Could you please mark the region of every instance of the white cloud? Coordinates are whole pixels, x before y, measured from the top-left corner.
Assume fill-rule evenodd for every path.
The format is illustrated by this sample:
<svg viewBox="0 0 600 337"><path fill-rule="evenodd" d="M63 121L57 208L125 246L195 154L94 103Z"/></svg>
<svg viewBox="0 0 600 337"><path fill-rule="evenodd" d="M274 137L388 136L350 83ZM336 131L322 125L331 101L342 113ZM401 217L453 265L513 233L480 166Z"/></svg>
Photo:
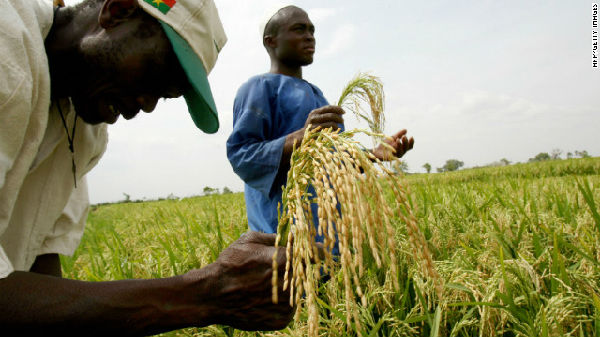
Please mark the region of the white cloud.
<svg viewBox="0 0 600 337"><path fill-rule="evenodd" d="M307 10L308 15L311 20L316 26L336 14L336 10L333 8L313 8Z"/></svg>
<svg viewBox="0 0 600 337"><path fill-rule="evenodd" d="M510 123L529 121L539 118L546 114L555 114L559 112L560 108L541 103L537 103L523 98L514 97L504 94L493 93L480 90L468 92L463 94L462 101L458 113L463 114L470 118L483 119L489 122L500 121Z"/></svg>
<svg viewBox="0 0 600 337"><path fill-rule="evenodd" d="M320 46L325 45L324 47L319 47L324 49L320 56L328 58L333 56L340 57L341 52L350 49L354 43L354 39L356 28L353 24L343 24L336 28L331 36L325 39L325 41L319 43Z"/></svg>
<svg viewBox="0 0 600 337"><path fill-rule="evenodd" d="M409 133L415 137L415 149L405 158L417 172L423 163L428 162L435 167L441 167L446 159L455 158L464 161L466 167L481 165L492 162L504 157L514 162L524 161L540 152L548 152L556 147L568 151L585 149L597 156L599 149L592 140L595 126L600 124L600 115L597 108L583 104L552 105L530 99L481 90L471 90L458 93L448 100L440 100L432 102L406 104L396 111L387 115L388 132L392 132L389 126L408 127Z"/></svg>

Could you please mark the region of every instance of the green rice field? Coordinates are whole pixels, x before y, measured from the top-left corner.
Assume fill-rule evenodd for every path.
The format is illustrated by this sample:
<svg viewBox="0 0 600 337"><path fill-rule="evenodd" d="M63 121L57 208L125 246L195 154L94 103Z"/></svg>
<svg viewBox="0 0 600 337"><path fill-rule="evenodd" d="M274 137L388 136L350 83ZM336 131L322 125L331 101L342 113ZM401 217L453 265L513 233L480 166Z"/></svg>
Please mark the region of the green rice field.
<svg viewBox="0 0 600 337"><path fill-rule="evenodd" d="M400 291L395 291L386 277L387 270L375 270L373 261L368 259L364 262L372 267L360 279L369 304L360 308L362 332L346 324L342 291L343 279L334 277L320 286L320 335L325 336L524 336L600 336L600 158L584 158L472 169L446 173L414 174L402 178L408 187L418 224L427 241L443 283L443 294L437 296L434 283L423 275L421 261L415 260L402 221L396 221ZM64 277L93 281L174 276L208 264L215 260L221 251L247 230L247 223L243 194L235 193L139 203L125 203L94 206L89 216L87 228L80 246L73 257L61 257ZM273 332L245 332L222 326L186 329L163 334L170 336L306 336L306 312L301 312L301 320L290 324L285 330Z"/></svg>

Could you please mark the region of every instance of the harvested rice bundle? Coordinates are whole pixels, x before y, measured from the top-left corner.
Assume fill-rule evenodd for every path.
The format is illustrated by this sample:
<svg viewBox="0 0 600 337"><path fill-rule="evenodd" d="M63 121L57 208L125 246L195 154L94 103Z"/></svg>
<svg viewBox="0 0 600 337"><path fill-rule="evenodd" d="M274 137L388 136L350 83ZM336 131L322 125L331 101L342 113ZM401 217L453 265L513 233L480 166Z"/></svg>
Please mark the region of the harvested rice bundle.
<svg viewBox="0 0 600 337"><path fill-rule="evenodd" d="M343 276L345 292L345 302L348 326L354 321L357 331L361 331L357 305L353 300L360 297L361 305L368 306L358 279L364 274L363 242L367 246L378 268L389 268L392 283L398 290L396 252L392 219L399 218L406 224L416 261L423 264L428 276L437 278L429 251L408 202L405 189L398 178L351 138L358 131L339 133L328 130L307 130L301 145L293 151L287 186L283 194L284 203L279 225L277 245L287 244L287 262L284 280L284 289L290 288L290 304L300 305L300 299L305 295L309 318L309 334L316 337L318 331L317 288L322 273L333 275L339 265ZM310 202L319 204L319 224L317 228L313 225ZM316 233L323 236L324 255L320 257L315 240ZM383 191L386 183L393 193L395 202L386 201ZM331 252L337 238L339 246L339 262L335 261ZM314 186L314 196L307 193L309 186ZM276 287L274 287L273 300L278 301ZM273 273L273 284L277 285L277 274Z"/></svg>
<svg viewBox="0 0 600 337"><path fill-rule="evenodd" d="M418 227L401 180L383 165L370 151L366 151L353 137L357 133L364 133L379 141L386 137L380 133L356 130L341 133L330 130L306 129L301 145L294 149L290 162L291 166L283 193L276 245L286 245L287 260L284 277L284 289L290 289L290 305L300 306L300 300L304 297L308 312L308 330L310 336L318 336L318 321L317 288L323 274L333 275L340 268L343 280L346 320L349 327L354 322L357 332L363 336L356 298L360 298L360 303L364 308L368 304L360 284L360 278L365 271L364 262L365 254L370 254L378 268L388 268L392 284L398 290L395 231L391 221L398 219L406 224L415 260L424 267L424 274L436 280L439 295L441 290L431 256L424 238ZM375 77L362 78L369 75L358 75L345 90L345 94L340 101L355 102L354 106L358 109L360 99L349 97L353 95L361 95L369 104L383 101L382 87ZM278 302L277 286L278 275L273 273L273 301ZM311 203L318 204L318 227L313 222ZM315 238L317 234L323 237L323 251L318 250ZM339 248L339 256L336 261L332 253L337 240ZM392 192L393 200L386 200L384 191L387 187ZM382 111L372 119L383 122ZM383 126L370 121L369 125L373 128ZM276 257L273 258L273 270L277 270ZM363 118L370 120L363 112ZM360 90L355 88L351 86L360 86Z"/></svg>

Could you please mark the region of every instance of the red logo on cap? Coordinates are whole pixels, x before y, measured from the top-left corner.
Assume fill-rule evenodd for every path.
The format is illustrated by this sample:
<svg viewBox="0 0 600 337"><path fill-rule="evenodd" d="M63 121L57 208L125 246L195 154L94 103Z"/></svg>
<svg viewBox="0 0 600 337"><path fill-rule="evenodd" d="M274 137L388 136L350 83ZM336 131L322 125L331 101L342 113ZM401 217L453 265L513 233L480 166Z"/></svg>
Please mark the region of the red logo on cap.
<svg viewBox="0 0 600 337"><path fill-rule="evenodd" d="M165 14L175 5L176 1L177 0L143 0L159 10L161 13Z"/></svg>

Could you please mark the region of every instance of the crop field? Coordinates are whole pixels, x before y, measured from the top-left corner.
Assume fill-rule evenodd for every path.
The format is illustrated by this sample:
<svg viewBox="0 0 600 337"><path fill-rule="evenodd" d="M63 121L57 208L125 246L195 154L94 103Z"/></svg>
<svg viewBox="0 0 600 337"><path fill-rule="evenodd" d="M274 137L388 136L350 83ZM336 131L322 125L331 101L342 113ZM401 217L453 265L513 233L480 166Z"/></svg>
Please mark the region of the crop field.
<svg viewBox="0 0 600 337"><path fill-rule="evenodd" d="M369 268L360 281L367 298L367 306L360 309L362 332L346 324L340 278L333 277L319 288L320 320L319 334L326 336L439 336L600 336L600 158L585 158L512 165L503 167L471 169L445 173L408 175L402 179L409 190L418 225L425 236L443 285L441 296L436 293L435 283L423 275L421 262L414 258L404 225L397 220L398 277L401 291L395 291L386 277L388 271ZM72 258L61 257L64 277L94 281L136 278L169 277L212 263L221 251L247 230L247 224L243 194L236 193L152 202L111 204L93 207L82 243ZM170 336L305 336L307 329L306 312L301 312L301 319L281 331L248 333L221 326L186 329L164 334ZM367 256L365 264L372 267L375 262Z"/></svg>

